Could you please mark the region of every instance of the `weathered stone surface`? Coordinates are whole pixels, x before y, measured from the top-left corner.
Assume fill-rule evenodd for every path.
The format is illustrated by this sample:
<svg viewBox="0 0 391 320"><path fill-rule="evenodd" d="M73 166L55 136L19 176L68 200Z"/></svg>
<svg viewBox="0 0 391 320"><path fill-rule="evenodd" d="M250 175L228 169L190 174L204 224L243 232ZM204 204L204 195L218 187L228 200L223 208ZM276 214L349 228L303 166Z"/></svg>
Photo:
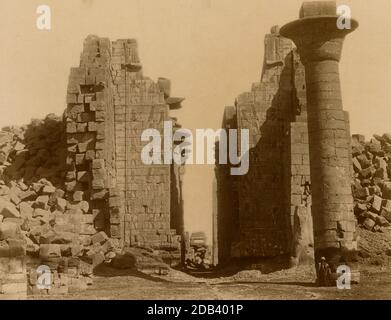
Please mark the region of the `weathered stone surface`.
<svg viewBox="0 0 391 320"><path fill-rule="evenodd" d="M350 233L342 231L345 241L344 248L352 248L347 250L337 250L326 243L333 241L338 242L337 234L331 236L328 226L329 221L333 221L336 211L339 217L336 221L354 221L353 208L353 200L351 188L351 144L348 114L343 109L340 89L338 64L341 57L343 40L348 33L354 31L357 25L356 21L352 20L352 28L348 30L343 30L338 29L335 22L337 18L335 9L336 5L323 2L311 2L303 4L300 14L300 19L281 28L281 35L293 40L298 48L301 60L305 66L308 107L307 111L308 115L309 150L311 173L311 188L312 208L315 237L314 245L316 263L323 255L332 268L337 266L342 256L347 263L355 261L355 230ZM331 11L335 19L326 20L318 15ZM360 173L364 179L373 174L372 170L363 169ZM379 145L372 142L368 149L378 154ZM313 19L303 19L309 17ZM329 161L332 157L333 161Z"/></svg>
<svg viewBox="0 0 391 320"><path fill-rule="evenodd" d="M107 235L103 232L98 232L100 233L97 233L91 237L91 240L93 244L97 243L101 244L107 241L108 239Z"/></svg>
<svg viewBox="0 0 391 320"><path fill-rule="evenodd" d="M382 203L383 199L375 195L374 196L372 204L372 209L376 212L380 212L382 207Z"/></svg>
<svg viewBox="0 0 391 320"><path fill-rule="evenodd" d="M17 239L21 237L21 231L19 225L15 223L11 222L7 222L3 221L0 225L0 240L15 239Z"/></svg>
<svg viewBox="0 0 391 320"><path fill-rule="evenodd" d="M365 220L363 224L366 229L371 230L374 228L375 224L376 224L374 220L368 218L366 219Z"/></svg>
<svg viewBox="0 0 391 320"><path fill-rule="evenodd" d="M15 205L1 198L0 199L0 215L1 215L5 218L19 218L20 216L20 214Z"/></svg>
<svg viewBox="0 0 391 320"><path fill-rule="evenodd" d="M48 207L49 196L47 195L42 195L37 197L34 203L34 207L36 208L45 209Z"/></svg>
<svg viewBox="0 0 391 320"><path fill-rule="evenodd" d="M21 202L19 205L20 214L22 218L26 218L31 219L33 214L34 209L32 207L29 203L25 202Z"/></svg>
<svg viewBox="0 0 391 320"><path fill-rule="evenodd" d="M61 257L61 245L57 244L41 244L40 246L40 250L39 254L41 258L54 258Z"/></svg>

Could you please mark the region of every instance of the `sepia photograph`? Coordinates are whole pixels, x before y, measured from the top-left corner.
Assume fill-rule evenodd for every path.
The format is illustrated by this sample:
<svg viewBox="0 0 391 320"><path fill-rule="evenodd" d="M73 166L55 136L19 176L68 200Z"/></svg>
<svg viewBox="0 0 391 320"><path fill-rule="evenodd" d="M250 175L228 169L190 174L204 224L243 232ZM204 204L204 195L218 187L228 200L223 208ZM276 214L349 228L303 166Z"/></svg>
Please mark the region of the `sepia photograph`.
<svg viewBox="0 0 391 320"><path fill-rule="evenodd" d="M0 0L0 300L144 300L141 312L145 317L190 318L205 315L219 318L228 315L240 318L249 308L244 301L279 300L391 300L391 36L390 1L384 0L299 1L295 0ZM185 307L179 301L195 301Z"/></svg>

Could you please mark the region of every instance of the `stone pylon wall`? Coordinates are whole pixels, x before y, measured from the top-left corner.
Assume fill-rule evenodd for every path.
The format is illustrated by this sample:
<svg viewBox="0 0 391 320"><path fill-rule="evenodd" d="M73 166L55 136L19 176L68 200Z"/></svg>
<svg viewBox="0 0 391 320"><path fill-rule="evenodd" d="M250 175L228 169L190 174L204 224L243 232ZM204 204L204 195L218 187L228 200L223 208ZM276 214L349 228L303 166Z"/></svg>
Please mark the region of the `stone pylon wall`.
<svg viewBox="0 0 391 320"><path fill-rule="evenodd" d="M176 235L176 230L171 229L170 208L171 190L170 192L171 179L177 179L177 173L171 174L171 165L145 165L141 160L141 151L147 142L141 142L141 133L148 128L159 130L163 140L163 122L170 120L167 88L161 86L143 75L138 53L136 40L126 39L111 42L107 39L89 35L85 41L80 63L80 67L71 69L69 81L67 101L68 105L66 117L67 123L68 153L67 163L68 169L66 188L70 196L76 192L91 204L91 234L99 230L105 230L112 238L116 238L126 245L138 245L158 248L179 247L179 239Z"/></svg>
<svg viewBox="0 0 391 320"><path fill-rule="evenodd" d="M237 129L250 129L250 168L247 175L236 178L220 179L220 183L231 185L237 178L238 189L236 213L232 215L238 227L234 237L221 235L220 243L231 242L231 257L266 257L289 254L294 265L315 256L317 262L322 255L333 265L342 257L348 261L354 261L357 247L350 183L352 165L348 114L342 108L338 69L338 64L341 54L343 39L351 30L336 30L336 5L332 2L310 2L303 5L300 19L289 24L279 31L275 26L265 38L265 56L261 82L253 85L251 92L241 94L236 101ZM293 50L293 42L280 34L293 39L298 48ZM313 14L317 17L310 19L304 18ZM224 220L224 215L218 212L218 216ZM356 28L358 22L353 21ZM218 221L221 226L226 224Z"/></svg>
<svg viewBox="0 0 391 320"><path fill-rule="evenodd" d="M236 177L229 176L227 167L219 166L217 171L219 175L217 179L218 191L218 225L223 227L223 231L218 228L219 242L224 248L219 256L220 262L232 257L268 257L282 255L292 255L298 261L308 254L308 246L313 242L312 238L309 155L306 100L305 70L291 41L280 36L278 27L272 27L271 34L265 35L265 54L261 82L253 84L251 92L241 94L237 99L234 111L235 127L239 129L250 129L250 167L247 175ZM223 213L223 199L237 199L235 204L231 204L230 214ZM231 248L229 254L223 243L229 243ZM226 126L228 122L224 120L222 126ZM234 232L231 225L236 225Z"/></svg>
<svg viewBox="0 0 391 320"><path fill-rule="evenodd" d="M251 92L241 94L237 99L236 108L238 129L250 129L250 166L248 174L238 178L238 212L240 231L239 239L232 246L232 253L233 257L252 256L273 256L286 253L288 249L288 239L289 235L285 209L284 178L284 141L290 116L291 102L291 91L292 61L289 56L292 49L292 42L279 36L277 28L273 28L271 33L265 37L265 51L264 64L261 81L253 85Z"/></svg>
<svg viewBox="0 0 391 320"><path fill-rule="evenodd" d="M293 50L291 54L293 66L292 109L292 119L289 130L289 138L286 142L287 157L285 161L287 171L286 174L286 190L287 198L291 201L286 203L288 212L290 226L291 240L291 262L295 265L305 261L310 261L313 257L313 227L311 211L311 187L309 157L308 128L307 121L307 106L305 76L305 70L303 65L296 50Z"/></svg>
<svg viewBox="0 0 391 320"><path fill-rule="evenodd" d="M83 234L93 234L98 230L104 230L114 238L119 238L120 234L115 229L111 230L109 209L109 190L115 186L114 147L114 123L112 87L110 65L111 47L110 40L89 35L85 40L80 60L80 66L76 68L71 68L67 92L67 108L66 113L68 154L66 162L67 170L65 186L69 197L77 201L82 199L90 201L90 209L88 213L91 217L86 225Z"/></svg>

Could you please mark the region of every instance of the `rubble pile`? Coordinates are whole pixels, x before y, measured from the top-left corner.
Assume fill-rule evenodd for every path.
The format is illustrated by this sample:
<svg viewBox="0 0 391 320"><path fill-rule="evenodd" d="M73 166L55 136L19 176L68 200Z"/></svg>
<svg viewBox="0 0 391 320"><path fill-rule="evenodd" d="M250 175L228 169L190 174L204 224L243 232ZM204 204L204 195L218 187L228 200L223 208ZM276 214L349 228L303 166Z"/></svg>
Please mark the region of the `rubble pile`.
<svg viewBox="0 0 391 320"><path fill-rule="evenodd" d="M53 285L51 292L55 293L83 289L92 282L91 278L94 267L104 262L109 263L115 255L115 251L119 246L118 242L109 238L103 231L97 232L93 224L93 215L89 209L89 203L83 199L83 191L75 192L72 199L64 199L65 192L61 189L54 187L52 183L44 178L28 186L22 182L11 181L7 184L0 179L0 257L23 257L26 253L32 263L31 270L27 270L29 274L29 288L32 294L40 293L36 285L38 276L36 266L43 265L48 266L52 272Z"/></svg>
<svg viewBox="0 0 391 320"><path fill-rule="evenodd" d="M391 230L391 183L390 179L391 175L391 134L385 134L381 136L376 135L369 141L365 141L364 135L352 135L352 158L354 173L352 184L352 190L355 204L354 211L360 226L365 229L375 232L383 232Z"/></svg>
<svg viewBox="0 0 391 320"><path fill-rule="evenodd" d="M18 180L23 178L25 183L35 182L41 178L46 178L51 181L54 185L58 186L62 184L64 179L65 165L64 161L66 149L64 124L62 118L53 114L48 114L44 120L33 119L29 125L18 127L14 126L10 127L4 127L0 132L0 179L7 181L12 180Z"/></svg>
<svg viewBox="0 0 391 320"><path fill-rule="evenodd" d="M41 274L37 270L37 266L48 266L51 272L52 287L49 291L53 294L85 289L87 285L91 284L93 268L104 262L110 262L119 246L119 240L109 239L106 233L95 228L93 212L82 190L66 194L62 188L65 180L66 158L65 130L62 117L50 114L43 120L32 120L29 125L18 127L4 127L0 132L0 293L21 295L26 293L28 288L30 293L37 294L48 290L39 290L36 284Z"/></svg>

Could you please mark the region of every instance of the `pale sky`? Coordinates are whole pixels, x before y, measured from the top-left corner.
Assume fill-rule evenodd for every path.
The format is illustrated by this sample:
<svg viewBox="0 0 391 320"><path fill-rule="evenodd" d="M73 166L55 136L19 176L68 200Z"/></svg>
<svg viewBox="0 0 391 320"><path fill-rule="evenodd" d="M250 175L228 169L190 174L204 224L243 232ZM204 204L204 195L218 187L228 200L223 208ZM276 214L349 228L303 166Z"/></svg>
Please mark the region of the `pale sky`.
<svg viewBox="0 0 391 320"><path fill-rule="evenodd" d="M62 114L66 106L65 101L66 90L70 66L78 66L83 40L89 34L94 34L114 40L118 38L137 38L139 45L139 51L145 75L155 79L160 76L171 78L173 95L186 97L182 110L172 113L185 128L220 128L224 106L231 105L237 95L251 88L251 84L260 78L263 56L263 38L272 25L285 23L297 18L302 1L293 0L85 0L0 0L0 37L1 41L0 76L0 126L27 123L33 118L41 118L50 113ZM360 22L360 28L346 38L340 69L345 110L350 111L351 131L366 134L391 132L391 48L389 32L391 25L389 15L391 4L389 0L345 0L337 3L350 5L353 16ZM189 231L203 230L211 235L213 165L187 166L184 184L185 202L185 222ZM52 15L52 28L49 32L36 29L36 8L42 4L50 5Z"/></svg>

